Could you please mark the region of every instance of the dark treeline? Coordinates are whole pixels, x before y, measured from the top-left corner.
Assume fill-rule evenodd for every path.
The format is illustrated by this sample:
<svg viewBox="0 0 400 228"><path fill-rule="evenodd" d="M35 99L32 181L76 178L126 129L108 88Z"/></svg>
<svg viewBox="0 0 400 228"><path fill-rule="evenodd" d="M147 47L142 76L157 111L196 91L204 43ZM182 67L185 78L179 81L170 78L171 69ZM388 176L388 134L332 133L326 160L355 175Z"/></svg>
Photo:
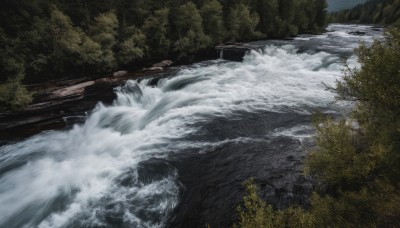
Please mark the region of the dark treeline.
<svg viewBox="0 0 400 228"><path fill-rule="evenodd" d="M101 0L2 0L0 10L0 54L1 63L0 74L0 109L19 108L30 101L29 94L20 84L38 82L65 77L76 77L82 75L108 73L121 68L131 69L144 61L156 61L167 57L180 61L190 61L200 52L211 48L216 44L227 41L246 41L258 39L286 37L303 33L316 33L324 28L326 20L326 0L197 0L193 1L181 0L115 0L111 1Z"/></svg>
<svg viewBox="0 0 400 228"><path fill-rule="evenodd" d="M400 24L400 0L371 0L365 3L348 10L332 13L329 20L333 22L346 23L353 23L376 24L382 24L386 25L395 24Z"/></svg>

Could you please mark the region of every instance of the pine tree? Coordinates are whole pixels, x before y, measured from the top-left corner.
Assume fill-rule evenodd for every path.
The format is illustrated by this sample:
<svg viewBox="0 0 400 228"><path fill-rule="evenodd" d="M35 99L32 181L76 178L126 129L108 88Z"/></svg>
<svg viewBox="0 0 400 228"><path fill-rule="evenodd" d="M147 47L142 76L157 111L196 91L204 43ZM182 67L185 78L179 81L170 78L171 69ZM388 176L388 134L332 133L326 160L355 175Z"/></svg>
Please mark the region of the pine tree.
<svg viewBox="0 0 400 228"><path fill-rule="evenodd" d="M169 8L163 8L155 11L154 10L154 14L147 18L144 23L142 28L147 38L146 41L147 45L150 49L150 56L166 57L169 51L171 42L168 38L169 28Z"/></svg>
<svg viewBox="0 0 400 228"><path fill-rule="evenodd" d="M204 34L202 23L202 18L195 4L191 2L188 2L178 8L178 12L175 24L178 36L178 40L174 43L174 49L178 54L178 59L181 60L184 58L190 58L195 53L207 47L212 43L210 37Z"/></svg>
<svg viewBox="0 0 400 228"><path fill-rule="evenodd" d="M262 35L260 32L256 32L255 30L259 22L259 15L255 12L251 13L249 8L243 4L239 4L234 7L230 9L229 16L227 20L227 26L229 33L229 39L233 41L242 41L249 40L262 37Z"/></svg>
<svg viewBox="0 0 400 228"><path fill-rule="evenodd" d="M224 27L223 14L223 9L221 4L216 0L208 0L210 1L206 1L200 11L201 15L203 19L203 25L205 33L210 36L214 44L215 43L221 43L224 39L226 35L226 28Z"/></svg>
<svg viewBox="0 0 400 228"><path fill-rule="evenodd" d="M90 29L91 37L93 40L101 45L102 54L100 58L100 63L99 67L103 70L111 70L115 68L117 63L115 55L114 50L113 50L117 42L116 36L117 36L118 21L116 16L114 12L110 10L110 12L100 14L94 18L94 22Z"/></svg>
<svg viewBox="0 0 400 228"><path fill-rule="evenodd" d="M141 30L138 29L133 26L131 26L124 29L122 39L118 44L117 58L119 63L122 64L127 64L131 63L136 60L141 59L145 56L145 54L147 51L146 41L146 37Z"/></svg>

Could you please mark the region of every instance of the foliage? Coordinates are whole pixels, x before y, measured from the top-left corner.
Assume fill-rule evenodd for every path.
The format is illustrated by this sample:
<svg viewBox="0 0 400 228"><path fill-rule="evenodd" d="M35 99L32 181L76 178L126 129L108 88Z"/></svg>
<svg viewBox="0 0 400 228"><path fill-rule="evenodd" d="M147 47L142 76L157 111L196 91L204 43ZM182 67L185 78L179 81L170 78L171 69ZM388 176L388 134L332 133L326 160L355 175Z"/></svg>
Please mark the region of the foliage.
<svg viewBox="0 0 400 228"><path fill-rule="evenodd" d="M327 184L341 189L353 186L358 186L367 178L369 173L373 170L385 154L385 150L375 150L373 151L363 150L364 143L361 135L358 134L357 130L353 129L347 124L345 120L334 121L329 118L320 123L315 124L317 131L316 141L319 148L315 151L309 153L305 166L305 173L316 178L323 184Z"/></svg>
<svg viewBox="0 0 400 228"><path fill-rule="evenodd" d="M262 37L262 35L260 32L256 32L255 29L259 22L259 15L255 12L251 13L249 7L243 4L239 4L234 7L230 9L229 17L226 23L227 23L229 38L231 41L242 40L247 40L256 39Z"/></svg>
<svg viewBox="0 0 400 228"><path fill-rule="evenodd" d="M21 87L20 81L16 80L18 81L11 81L0 85L0 109L1 111L19 109L24 107L29 104L32 100L31 94L22 86Z"/></svg>
<svg viewBox="0 0 400 228"><path fill-rule="evenodd" d="M143 25L143 30L147 37L146 42L149 47L150 47L151 51L150 56L165 56L168 54L171 42L168 37L169 28L169 24L168 20L169 16L169 8L161 8L163 9L156 10L153 15L149 16L146 20Z"/></svg>
<svg viewBox="0 0 400 228"><path fill-rule="evenodd" d="M243 206L238 207L239 216L240 216L239 226L244 228L265 227L271 228L298 227L310 227L314 224L313 217L308 213L304 212L304 210L299 207L291 207L285 210L274 210L272 206L263 201L257 194L257 187L258 186L254 185L252 178L244 183L248 195L245 196L243 200Z"/></svg>
<svg viewBox="0 0 400 228"><path fill-rule="evenodd" d="M26 89L25 87L21 86L21 81L24 76L24 64L22 56L14 55L16 50L15 45L12 41L7 38L0 28L0 51L3 55L0 55L0 79L5 80L6 83L0 84L0 111L2 111L22 108L31 102L32 98L30 93Z"/></svg>
<svg viewBox="0 0 400 228"><path fill-rule="evenodd" d="M122 65L133 64L137 61L167 57L174 53L180 58L187 56L193 57L197 52L216 44L231 40L240 41L256 39L267 36L273 38L283 37L303 32L316 32L309 28L316 28L316 24L324 23L324 20L316 17L317 11L323 13L324 9L317 9L314 5L315 0L285 0L285 4L278 0L234 1L218 0L196 1L179 0L125 1L75 1L59 0L53 1L45 0L23 1L14 1L6 0L1 3L0 15L4 18L0 23L3 32L10 40L17 40L12 44L23 54L24 62L33 64L24 65L27 76L24 80L28 82L35 82L55 77L55 75L72 76L95 72L106 73ZM298 24L296 19L303 22Z"/></svg>
<svg viewBox="0 0 400 228"><path fill-rule="evenodd" d="M240 216L239 225L243 227L400 227L400 169L398 165L400 161L400 99L400 32L399 28L393 28L387 34L387 39L383 41L377 40L369 47L361 45L356 51L361 67L360 69L347 69L343 78L333 89L337 94L338 100L350 100L355 102L355 107L349 119L345 120L334 120L330 118L318 117L315 123L317 131L316 141L318 148L307 156L305 167L305 173L313 177L318 183L317 190L310 199L311 207L308 211L294 206L281 211L274 210L257 196L255 185L249 182L247 188L248 196L244 197L244 209L239 210Z"/></svg>
<svg viewBox="0 0 400 228"><path fill-rule="evenodd" d="M177 32L179 39L175 42L174 47L174 51L178 52L178 60L181 60L185 58L189 58L198 51L203 49L207 47L211 44L211 40L209 36L205 35L203 30L202 23L202 18L195 4L191 2L188 2L178 8L177 13L175 24Z"/></svg>
<svg viewBox="0 0 400 228"><path fill-rule="evenodd" d="M147 52L148 48L146 44L146 37L144 33L140 30L136 28L133 26L127 28L126 29L125 27L121 41L118 44L117 59L120 64L128 64L138 59L140 59L144 57L146 52Z"/></svg>
<svg viewBox="0 0 400 228"><path fill-rule="evenodd" d="M325 20L315 16L323 14L324 8L316 8L317 2L326 0L232 0L208 0L204 1L172 0L130 1L124 0L112 1L64 0L42 0L20 1L5 0L0 3L0 38L2 63L19 62L25 75L14 82L34 83L61 78L96 74L105 74L122 67L128 69L141 62L153 62L168 58L174 58L179 61L192 61L199 53L225 41L246 41L263 38L281 38L303 32L309 33L318 32ZM18 77L15 72L0 72L0 83L9 82Z"/></svg>
<svg viewBox="0 0 400 228"><path fill-rule="evenodd" d="M19 109L24 107L29 104L32 100L31 94L26 90L26 88L21 85L21 81L22 77L18 77L11 80L10 80L3 84L0 84L0 111Z"/></svg>
<svg viewBox="0 0 400 228"><path fill-rule="evenodd" d="M203 21L204 32L209 36L212 38L213 43L221 43L224 39L226 35L226 28L224 27L223 10L223 6L216 0L208 0L210 1L206 1L200 11Z"/></svg>
<svg viewBox="0 0 400 228"><path fill-rule="evenodd" d="M94 24L90 28L91 38L96 42L100 44L102 53L99 59L100 63L99 67L101 71L106 71L115 69L117 63L113 49L117 42L116 37L117 33L116 30L118 27L118 21L116 16L114 12L110 11L111 12L103 13L99 14L98 16L94 18Z"/></svg>

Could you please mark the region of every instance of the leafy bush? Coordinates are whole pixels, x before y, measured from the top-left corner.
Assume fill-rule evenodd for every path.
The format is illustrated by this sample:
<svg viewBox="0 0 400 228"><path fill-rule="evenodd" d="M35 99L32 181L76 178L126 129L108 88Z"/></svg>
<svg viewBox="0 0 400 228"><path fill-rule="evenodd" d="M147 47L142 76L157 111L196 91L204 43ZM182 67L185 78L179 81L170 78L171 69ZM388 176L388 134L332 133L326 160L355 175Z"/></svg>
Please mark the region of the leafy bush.
<svg viewBox="0 0 400 228"><path fill-rule="evenodd" d="M285 210L274 210L272 206L267 204L267 203L258 197L257 192L257 187L253 184L253 180L251 179L244 183L248 195L244 197L243 206L238 207L239 216L240 216L239 226L245 228L249 228L266 227L270 228L287 227L311 227L314 223L313 218L310 213L306 213L304 210L299 207L291 207Z"/></svg>
<svg viewBox="0 0 400 228"><path fill-rule="evenodd" d="M13 109L19 109L24 107L29 104L32 100L32 98L31 93L28 92L25 87L23 87L20 83L20 79L15 79L2 84L0 84L0 111L3 111Z"/></svg>

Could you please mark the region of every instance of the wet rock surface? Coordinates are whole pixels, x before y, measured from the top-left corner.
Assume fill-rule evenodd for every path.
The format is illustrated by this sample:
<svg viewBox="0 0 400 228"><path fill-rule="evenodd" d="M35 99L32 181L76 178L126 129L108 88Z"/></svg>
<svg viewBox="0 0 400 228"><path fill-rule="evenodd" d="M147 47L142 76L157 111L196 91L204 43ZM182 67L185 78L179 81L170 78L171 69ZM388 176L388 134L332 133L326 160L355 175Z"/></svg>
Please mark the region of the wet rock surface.
<svg viewBox="0 0 400 228"><path fill-rule="evenodd" d="M259 47L258 46L246 44L244 43L227 43L225 44L217 45L215 48L220 55L220 58L227 60L236 61L242 61L244 56L250 51L255 50Z"/></svg>
<svg viewBox="0 0 400 228"><path fill-rule="evenodd" d="M356 31L352 31L354 32L349 32L350 35L362 36L366 35L366 32Z"/></svg>

